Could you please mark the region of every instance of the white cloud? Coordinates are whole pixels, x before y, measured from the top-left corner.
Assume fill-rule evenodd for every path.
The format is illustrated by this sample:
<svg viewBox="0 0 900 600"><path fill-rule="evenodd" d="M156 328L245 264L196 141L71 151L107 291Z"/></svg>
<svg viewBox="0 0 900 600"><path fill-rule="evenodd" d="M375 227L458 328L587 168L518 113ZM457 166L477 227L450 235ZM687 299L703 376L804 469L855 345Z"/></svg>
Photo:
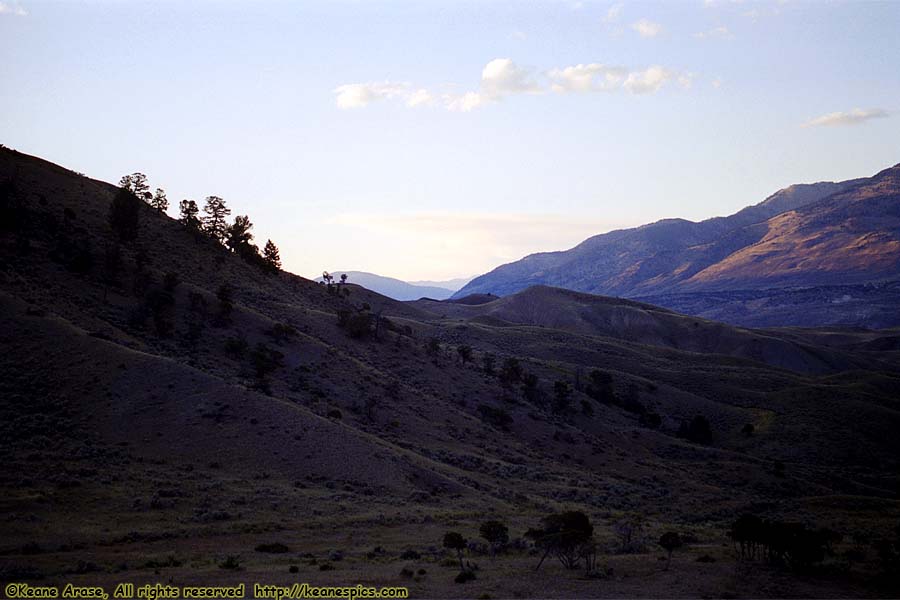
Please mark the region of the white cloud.
<svg viewBox="0 0 900 600"><path fill-rule="evenodd" d="M511 37L519 41L523 41L527 39L527 34L523 31L519 30L515 30L517 31L512 32Z"/></svg>
<svg viewBox="0 0 900 600"><path fill-rule="evenodd" d="M719 26L707 31L695 33L693 37L700 39L733 39L734 36L726 26Z"/></svg>
<svg viewBox="0 0 900 600"><path fill-rule="evenodd" d="M712 88L719 89L723 85L723 81L721 78L717 77L711 81Z"/></svg>
<svg viewBox="0 0 900 600"><path fill-rule="evenodd" d="M434 100L432 94L426 89L420 88L410 94L406 101L407 106L412 107L431 104Z"/></svg>
<svg viewBox="0 0 900 600"><path fill-rule="evenodd" d="M531 74L528 70L518 66L510 58L499 58L491 61L483 68L481 79L481 88L483 93L493 98L498 98L506 95L518 93L536 93L542 91L540 87L533 79Z"/></svg>
<svg viewBox="0 0 900 600"><path fill-rule="evenodd" d="M23 17L28 15L28 11L17 2L8 2L0 1L0 15L5 15L21 16Z"/></svg>
<svg viewBox="0 0 900 600"><path fill-rule="evenodd" d="M518 65L508 57L490 60L483 68L478 89L465 92L435 92L425 88L414 88L410 83L383 82L357 83L340 85L333 90L337 106L342 109L362 108L380 100L392 100L401 102L410 107L438 105L455 112L468 112L502 100L509 96L527 94L562 93L614 92L624 90L634 94L654 94L673 78L683 89L690 89L696 76L694 73L677 71L654 65L644 69L630 70L624 67L593 63L554 68L540 74Z"/></svg>
<svg viewBox="0 0 900 600"><path fill-rule="evenodd" d="M611 6L607 11L606 15L603 20L604 23L614 23L618 21L624 9L624 5L620 3Z"/></svg>
<svg viewBox="0 0 900 600"><path fill-rule="evenodd" d="M693 85L693 83L696 78L696 74L690 72L686 72L678 75L677 80L678 85L683 89L690 89Z"/></svg>
<svg viewBox="0 0 900 600"><path fill-rule="evenodd" d="M872 119L882 118L886 118L890 116L889 112L883 109L876 108L865 109L856 108L850 111L829 113L813 119L803 124L804 127L827 126L856 125L860 124Z"/></svg>
<svg viewBox="0 0 900 600"><path fill-rule="evenodd" d="M448 94L444 96L444 102L447 109L451 111L462 112L468 112L485 105L491 102L491 99L484 95L476 92L468 92L460 96L456 96Z"/></svg>
<svg viewBox="0 0 900 600"><path fill-rule="evenodd" d="M650 94L655 93L668 81L673 77L673 72L658 65L653 65L642 71L630 72L623 85L625 89L633 94Z"/></svg>
<svg viewBox="0 0 900 600"><path fill-rule="evenodd" d="M663 31L663 27L658 23L656 23L644 18L632 24L631 26L641 37L650 38L655 37Z"/></svg>
<svg viewBox="0 0 900 600"><path fill-rule="evenodd" d="M336 100L338 107L344 109L362 108L377 100L390 99L408 97L410 93L408 84L387 82L365 83L345 84L335 88Z"/></svg>
<svg viewBox="0 0 900 600"><path fill-rule="evenodd" d="M548 76L551 80L551 89L557 93L576 92L611 91L620 86L628 73L625 69L618 67L613 67L596 63L582 64L554 69L548 72Z"/></svg>

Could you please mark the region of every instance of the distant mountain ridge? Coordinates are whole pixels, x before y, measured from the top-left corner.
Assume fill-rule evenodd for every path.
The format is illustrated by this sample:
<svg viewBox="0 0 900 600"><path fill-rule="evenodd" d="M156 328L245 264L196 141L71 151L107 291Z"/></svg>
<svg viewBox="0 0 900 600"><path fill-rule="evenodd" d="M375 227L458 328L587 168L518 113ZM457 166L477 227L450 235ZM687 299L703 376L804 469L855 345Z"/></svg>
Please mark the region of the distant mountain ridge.
<svg viewBox="0 0 900 600"><path fill-rule="evenodd" d="M900 164L870 177L845 181L794 185L732 215L695 222L679 219L667 219L633 229L619 230L591 237L568 251L533 254L476 278L452 297L459 298L472 294L508 295L533 285L550 285L589 293L637 298L663 305L656 296L714 291L726 291L868 283L900 279ZM845 323L860 324L852 317L845 319L834 313L819 324ZM782 313L778 325L793 325L791 313ZM727 313L717 317L742 324L757 324L751 320L730 319Z"/></svg>
<svg viewBox="0 0 900 600"><path fill-rule="evenodd" d="M444 282L422 282L412 283L393 278L362 271L342 270L335 270L330 272L338 281L342 274L347 274L349 283L356 284L393 299L403 301L417 300L421 298L429 298L437 300L448 299L458 289L469 280L464 279L456 280L460 282L457 287L451 287L454 281ZM322 281L320 276L316 281Z"/></svg>

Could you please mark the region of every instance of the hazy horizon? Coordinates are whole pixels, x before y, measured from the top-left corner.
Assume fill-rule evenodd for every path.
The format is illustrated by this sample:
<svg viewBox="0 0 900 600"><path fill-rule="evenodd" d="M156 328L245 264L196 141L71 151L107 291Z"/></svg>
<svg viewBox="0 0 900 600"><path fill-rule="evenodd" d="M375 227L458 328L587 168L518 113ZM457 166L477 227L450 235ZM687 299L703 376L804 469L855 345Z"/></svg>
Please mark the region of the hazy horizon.
<svg viewBox="0 0 900 600"><path fill-rule="evenodd" d="M0 1L0 78L0 142L112 183L133 170L147 173L152 186L166 188L175 213L180 199L221 195L235 214L250 214L258 242L270 237L279 245L286 270L311 276L335 264L405 280L444 280L478 274L531 253L567 249L592 235L674 216L696 220L733 213L789 184L865 177L900 161L895 141L900 135L900 83L890 57L900 55L895 31L900 19L900 3L703 1L679 3L558 2L526 5L515 3L248 3L50 2Z"/></svg>

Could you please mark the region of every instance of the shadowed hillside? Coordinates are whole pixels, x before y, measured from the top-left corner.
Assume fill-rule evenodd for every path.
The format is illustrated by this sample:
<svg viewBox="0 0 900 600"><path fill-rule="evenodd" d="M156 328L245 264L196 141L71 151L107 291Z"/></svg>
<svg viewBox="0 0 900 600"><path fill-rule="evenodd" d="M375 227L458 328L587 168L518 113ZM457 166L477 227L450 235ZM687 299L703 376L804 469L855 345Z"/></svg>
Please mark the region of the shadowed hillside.
<svg viewBox="0 0 900 600"><path fill-rule="evenodd" d="M762 567L740 576L727 528L744 511L780 520L800 520L844 532L838 553L879 540L900 515L900 462L897 333L844 330L750 331L643 304L538 286L501 299L482 296L459 302L398 302L352 284L327 285L267 269L142 203L136 240L122 242L110 227L109 213L118 189L25 154L1 149L0 160L0 478L0 581L221 583L253 580L409 586L411 597L504 597L764 595L885 595L870 582L880 567L873 550L847 574L799 576ZM604 570L591 578L549 562L535 573L540 548L523 535L553 512L580 510L590 517ZM495 558L481 541L465 547L466 560L479 564L477 579L459 587L457 555L441 545L447 531L460 531L474 543L488 517L507 523L510 538ZM690 541L662 571L654 541L671 529ZM639 515L642 544L623 551L619 531Z"/></svg>

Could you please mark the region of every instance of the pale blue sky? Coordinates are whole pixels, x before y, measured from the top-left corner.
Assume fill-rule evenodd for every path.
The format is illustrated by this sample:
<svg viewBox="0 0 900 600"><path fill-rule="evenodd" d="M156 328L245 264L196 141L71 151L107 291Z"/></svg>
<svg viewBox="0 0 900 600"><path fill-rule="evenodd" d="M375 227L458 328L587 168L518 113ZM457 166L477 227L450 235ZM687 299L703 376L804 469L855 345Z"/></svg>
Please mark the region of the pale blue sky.
<svg viewBox="0 0 900 600"><path fill-rule="evenodd" d="M105 2L0 0L0 142L110 182L138 169L173 200L223 196L236 214L250 214L258 237L277 241L287 269L309 276L330 268L359 269L407 279L437 279L476 274L534 251L564 249L594 233L675 216L696 219L731 213L791 183L863 177L900 161L900 2L544 2Z"/></svg>

